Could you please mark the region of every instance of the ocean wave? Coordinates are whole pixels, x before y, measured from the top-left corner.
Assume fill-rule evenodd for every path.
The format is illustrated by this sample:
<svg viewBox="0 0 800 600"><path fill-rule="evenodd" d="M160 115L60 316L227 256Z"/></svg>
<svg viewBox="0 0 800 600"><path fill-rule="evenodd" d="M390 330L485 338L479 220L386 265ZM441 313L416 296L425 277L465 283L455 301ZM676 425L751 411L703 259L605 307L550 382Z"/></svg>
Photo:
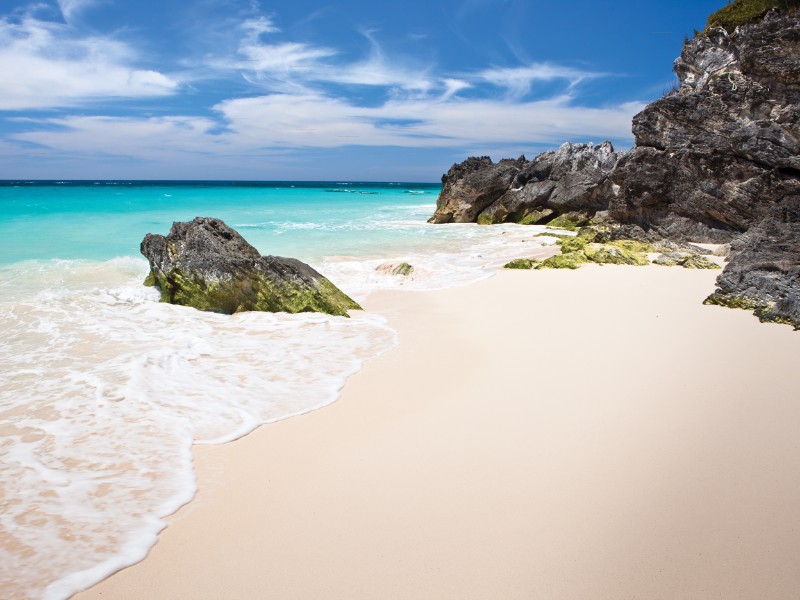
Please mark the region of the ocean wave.
<svg viewBox="0 0 800 600"><path fill-rule="evenodd" d="M260 424L304 413L334 401L345 379L369 359L392 347L397 339L381 315L354 313L351 319L315 314L248 313L226 316L160 303L157 290L142 285L148 264L141 257L123 256L107 261L66 260L28 261L0 268L0 398L6 419L2 426L0 496L25 501L7 503L0 517L0 535L20 543L0 549L0 576L10 597L63 598L144 557L163 525L162 518L190 499L195 489L190 450L192 443L220 443L239 437ZM399 239L415 239L398 250L379 237L366 256L327 256L313 265L351 296L361 300L377 289L435 289L465 284L490 276L509 259L527 256L541 247L542 240L531 236L545 230L537 226L456 224L441 227L404 219L366 220L342 224L276 221L235 225L239 229L267 227L373 230L381 227L405 233ZM414 267L409 276L392 275L394 265L405 261Z"/></svg>
<svg viewBox="0 0 800 600"><path fill-rule="evenodd" d="M257 313L225 316L158 302L158 292L142 285L139 276L117 287L72 288L61 281L63 265L54 265L53 286L40 291L33 300L0 303L0 397L5 415L0 461L4 465L0 493L4 499L26 498L26 502L7 502L0 517L0 536L18 540L28 550L17 553L0 548L0 574L8 597L64 598L144 556L164 523L160 520L191 498L195 487L190 450L191 443L222 443L243 435L259 425L312 410L334 401L346 378L359 369L363 361L392 347L396 337L380 316L359 314L350 319L307 313L296 315ZM110 265L79 265L106 272Z"/></svg>

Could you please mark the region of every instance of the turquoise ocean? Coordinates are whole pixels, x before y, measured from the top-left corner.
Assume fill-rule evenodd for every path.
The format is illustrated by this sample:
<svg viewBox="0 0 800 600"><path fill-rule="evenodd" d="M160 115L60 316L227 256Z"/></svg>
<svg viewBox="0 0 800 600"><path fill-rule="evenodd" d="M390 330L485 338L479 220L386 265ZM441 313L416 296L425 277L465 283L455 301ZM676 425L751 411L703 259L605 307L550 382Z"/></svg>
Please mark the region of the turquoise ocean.
<svg viewBox="0 0 800 600"><path fill-rule="evenodd" d="M145 233L167 234L172 223L206 215L224 220L264 254L294 257L309 263L360 302L377 289L428 290L470 283L493 274L508 260L528 255L543 240L531 237L544 229L526 226L431 225L426 222L435 209L439 184L332 182L251 182L0 181L0 582L5 597L62 599L143 558L164 526L163 518L191 499L195 491L191 444L225 443L263 424L307 412L335 401L345 380L367 360L391 349L399 340L381 315L354 311L351 319L315 314L246 313L227 316L159 303L157 290L141 285L149 269L138 248ZM414 266L411 276L392 275L393 267L405 261Z"/></svg>

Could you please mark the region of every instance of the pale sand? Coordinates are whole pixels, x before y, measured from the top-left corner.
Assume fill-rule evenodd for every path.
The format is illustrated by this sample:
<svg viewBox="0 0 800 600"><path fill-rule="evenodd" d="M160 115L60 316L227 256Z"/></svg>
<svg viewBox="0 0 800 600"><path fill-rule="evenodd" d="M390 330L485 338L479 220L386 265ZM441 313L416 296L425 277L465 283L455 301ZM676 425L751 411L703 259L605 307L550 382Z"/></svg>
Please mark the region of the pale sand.
<svg viewBox="0 0 800 600"><path fill-rule="evenodd" d="M800 334L786 326L761 324L747 312L701 305L718 273L675 268L587 267L575 271L505 272L473 286L437 292L376 293L366 304L368 309L386 315L400 336L400 345L350 378L338 403L313 413L267 426L233 444L195 448L200 490L195 500L173 517L148 558L77 597L141 599L549 599L800 598Z"/></svg>

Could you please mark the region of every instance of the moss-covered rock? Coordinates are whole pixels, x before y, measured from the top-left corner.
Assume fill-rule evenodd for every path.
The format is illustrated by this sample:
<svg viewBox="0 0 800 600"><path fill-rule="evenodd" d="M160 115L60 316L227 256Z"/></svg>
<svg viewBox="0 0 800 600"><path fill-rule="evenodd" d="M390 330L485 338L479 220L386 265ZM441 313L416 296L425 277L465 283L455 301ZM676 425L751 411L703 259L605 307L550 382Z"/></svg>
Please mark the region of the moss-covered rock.
<svg viewBox="0 0 800 600"><path fill-rule="evenodd" d="M569 239L575 236L567 234L551 233L539 233L532 236L534 238L544 237L551 238L558 240Z"/></svg>
<svg viewBox="0 0 800 600"><path fill-rule="evenodd" d="M670 267L678 265L680 260L684 259L686 255L682 253L678 252L670 252L666 253L662 253L653 260L653 264Z"/></svg>
<svg viewBox="0 0 800 600"><path fill-rule="evenodd" d="M722 306L729 308L751 311L763 322L767 322L790 325L800 331L800 320L795 320L789 315L798 314L798 310L792 311L786 310L786 306L779 306L781 303L764 303L758 300L742 295L722 293L718 290L704 300L703 304ZM799 301L796 297L784 299L782 303L794 303L796 308Z"/></svg>
<svg viewBox="0 0 800 600"><path fill-rule="evenodd" d="M574 236L572 237L565 237L557 241L557 244L561 246L561 251L565 254L573 252L581 252L586 247L587 243L586 239L579 236Z"/></svg>
<svg viewBox="0 0 800 600"><path fill-rule="evenodd" d="M296 312L322 312L335 315L347 316L347 310L360 309L359 305L311 267L295 259L261 255L235 231L219 220L199 217L188 223L174 223L168 236L148 234L142 242L141 250L150 263L151 270L144 283L159 287L162 301L192 307L201 310L230 314L243 311Z"/></svg>
<svg viewBox="0 0 800 600"><path fill-rule="evenodd" d="M539 262L533 259L528 259L522 258L520 259L515 259L504 265L504 269L515 269L528 270L533 268L533 266Z"/></svg>
<svg viewBox="0 0 800 600"><path fill-rule="evenodd" d="M654 251L654 250L651 244L634 240L628 240L623 239L617 240L606 242L609 245L613 246L630 253L646 254Z"/></svg>
<svg viewBox="0 0 800 600"><path fill-rule="evenodd" d="M630 251L612 244L588 244L583 251L588 261L600 264L611 264L641 266L645 266L650 264L646 256L640 253Z"/></svg>
<svg viewBox="0 0 800 600"><path fill-rule="evenodd" d="M691 269L721 269L721 267L715 262L702 255L683 252L669 252L661 254L654 259L653 263L662 266L679 266Z"/></svg>
<svg viewBox="0 0 800 600"><path fill-rule="evenodd" d="M571 212L559 215L554 219L547 223L548 227L563 229L571 231L575 231L580 227L586 226L591 224L591 218L583 213Z"/></svg>
<svg viewBox="0 0 800 600"><path fill-rule="evenodd" d="M482 211L477 217L476 222L480 225L489 225L496 224L502 221L495 221L494 214L490 211Z"/></svg>
<svg viewBox="0 0 800 600"><path fill-rule="evenodd" d="M726 294L715 292L707 297L702 304L709 305L714 305L746 310L753 311L764 308L760 303L750 298L742 296L730 294Z"/></svg>
<svg viewBox="0 0 800 600"><path fill-rule="evenodd" d="M778 8L782 10L795 10L800 7L800 0L735 0L710 15L703 33L707 32L710 28L723 27L730 35L738 26L761 20L768 11L773 8Z"/></svg>
<svg viewBox="0 0 800 600"><path fill-rule="evenodd" d="M586 256L581 252L573 252L571 253L555 255L544 260L535 267L537 269L551 268L556 269L577 269L583 264L587 262Z"/></svg>
<svg viewBox="0 0 800 600"><path fill-rule="evenodd" d="M578 230L577 235L588 243L608 243L611 239L611 228L604 225L591 225L582 227Z"/></svg>
<svg viewBox="0 0 800 600"><path fill-rule="evenodd" d="M582 264L589 262L600 264L616 264L640 266L644 266L650 263L645 253L652 251L652 245L639 241L622 239L610 241L612 229L605 225L594 225L581 227L574 236L560 235L557 244L561 246L561 254L547 259L536 268L563 268L576 269ZM538 234L546 236L551 234Z"/></svg>
<svg viewBox="0 0 800 600"><path fill-rule="evenodd" d="M413 266L406 262L402 262L402 263L392 270L392 275L408 276L413 272L414 268Z"/></svg>
<svg viewBox="0 0 800 600"><path fill-rule="evenodd" d="M721 269L720 265L706 257L701 255L688 255L679 262L680 266L690 269Z"/></svg>
<svg viewBox="0 0 800 600"><path fill-rule="evenodd" d="M524 225L538 224L551 216L555 212L549 208L545 208L540 210L533 210L524 214L517 221L517 223Z"/></svg>

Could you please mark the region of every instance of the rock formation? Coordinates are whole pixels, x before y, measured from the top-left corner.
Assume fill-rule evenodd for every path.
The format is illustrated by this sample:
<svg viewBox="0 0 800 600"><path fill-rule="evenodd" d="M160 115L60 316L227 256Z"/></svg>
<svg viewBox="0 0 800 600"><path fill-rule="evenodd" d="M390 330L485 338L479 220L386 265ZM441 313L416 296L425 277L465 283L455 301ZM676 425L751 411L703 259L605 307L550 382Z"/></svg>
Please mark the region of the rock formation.
<svg viewBox="0 0 800 600"><path fill-rule="evenodd" d="M731 244L731 260L717 280L718 289L705 301L709 303L754 310L761 320L789 323L800 329L800 196L784 197L781 202L774 203L770 212L757 224Z"/></svg>
<svg viewBox="0 0 800 600"><path fill-rule="evenodd" d="M681 88L646 107L632 122L637 145L622 157L611 178L620 188L609 204L609 215L617 222L638 226L651 237L716 242L729 241L760 221L788 195L800 192L800 18L773 10L760 22L739 27L729 34L722 28L711 29L685 45L674 66Z"/></svg>
<svg viewBox="0 0 800 600"><path fill-rule="evenodd" d="M168 236L147 234L141 244L141 252L149 261L151 270L145 283L160 288L162 301L196 308L202 310L230 314L243 311L296 312L322 312L335 315L347 316L347 310L361 307L310 266L295 259L270 256L263 256L238 233L219 219L197 217L192 222L174 222Z"/></svg>
<svg viewBox="0 0 800 600"><path fill-rule="evenodd" d="M609 176L619 158L609 141L599 145L565 143L556 151L548 151L527 162L524 156L514 160L504 159L495 164L489 157L471 158L454 166L442 177L443 187L437 202L437 210L429 222L436 223L461 222L498 223L511 221L526 224L548 222L562 214L574 211L592 213L606 208L613 191Z"/></svg>
<svg viewBox="0 0 800 600"><path fill-rule="evenodd" d="M763 319L800 324L800 218L797 213L800 196L800 11L758 8L754 2L737 0L709 18L709 26L693 40L687 41L674 67L681 83L678 89L650 105L632 119L636 146L624 155L616 155L608 142L596 147L564 144L557 152L545 153L529 162L521 159L493 164L489 158L471 159L450 169L443 179L444 187L431 223L456 221L545 223L570 211L590 216L604 210L603 217L616 224L612 237L625 237L650 242L661 240L732 243L731 260L718 279L719 288L708 302L753 309ZM723 12L725 27L714 27Z"/></svg>
<svg viewBox="0 0 800 600"><path fill-rule="evenodd" d="M751 309L762 319L791 323L800 328L800 67L800 15L772 10L759 22L739 26L729 33L724 28L711 28L685 46L674 68L681 81L681 88L648 106L632 123L637 145L621 159L612 177L620 191L609 204L609 215L615 220L641 229L649 237L718 242L732 240L730 262L718 279L719 288L706 302Z"/></svg>

